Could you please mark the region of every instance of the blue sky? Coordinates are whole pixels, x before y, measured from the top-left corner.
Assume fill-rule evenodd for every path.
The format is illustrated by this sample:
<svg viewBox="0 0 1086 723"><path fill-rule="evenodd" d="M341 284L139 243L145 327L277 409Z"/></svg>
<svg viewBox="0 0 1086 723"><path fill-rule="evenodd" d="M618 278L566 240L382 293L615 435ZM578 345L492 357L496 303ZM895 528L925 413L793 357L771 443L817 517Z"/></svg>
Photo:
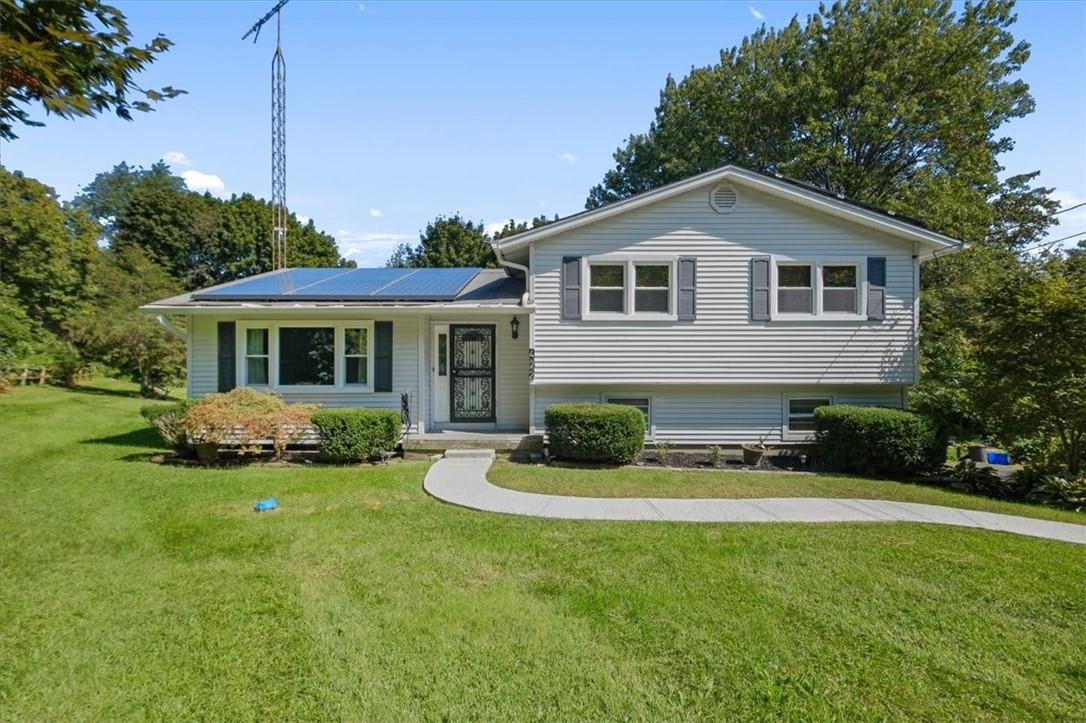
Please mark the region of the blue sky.
<svg viewBox="0 0 1086 723"><path fill-rule="evenodd" d="M763 22L777 27L817 9L816 2L617 3L464 3L294 2L284 10L284 48L288 72L288 202L292 211L315 219L319 227L336 236L342 251L363 265L381 265L396 242L411 240L437 214L459 212L486 223L581 211L588 190L612 164L611 152L631 133L646 129L665 77L716 61L720 48L733 46ZM268 27L255 45L239 38L274 2L118 2L139 41L162 31L177 44L139 80L148 87L172 84L189 92L130 123L111 117L67 121L49 117L46 128L21 128L19 139L0 148L4 165L43 180L69 199L97 173L123 161L144 166L166 156L195 189L270 195L270 60L274 47L274 27ZM1009 173L1038 169L1066 206L1086 200L1086 2L1022 2L1014 34L1032 43L1033 54L1023 73L1037 101L1037 112L1005 129L1018 145L1004 160ZM1086 209L1064 215L1054 238L1086 229Z"/></svg>

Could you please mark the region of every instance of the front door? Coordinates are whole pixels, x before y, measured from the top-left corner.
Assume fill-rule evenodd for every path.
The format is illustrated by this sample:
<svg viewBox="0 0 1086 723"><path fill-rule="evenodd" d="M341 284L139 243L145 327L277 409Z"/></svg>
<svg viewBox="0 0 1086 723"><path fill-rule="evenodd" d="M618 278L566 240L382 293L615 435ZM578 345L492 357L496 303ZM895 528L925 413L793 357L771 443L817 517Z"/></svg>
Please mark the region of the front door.
<svg viewBox="0 0 1086 723"><path fill-rule="evenodd" d="M450 325L449 351L450 421L458 423L493 423L495 419L495 325Z"/></svg>

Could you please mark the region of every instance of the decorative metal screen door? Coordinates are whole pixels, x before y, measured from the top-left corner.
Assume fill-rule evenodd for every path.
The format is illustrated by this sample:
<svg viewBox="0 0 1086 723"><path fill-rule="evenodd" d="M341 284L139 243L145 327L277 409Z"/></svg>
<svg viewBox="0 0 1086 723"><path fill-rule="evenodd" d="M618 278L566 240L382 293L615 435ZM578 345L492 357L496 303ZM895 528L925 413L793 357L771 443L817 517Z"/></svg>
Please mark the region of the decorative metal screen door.
<svg viewBox="0 0 1086 723"><path fill-rule="evenodd" d="M451 325L451 359L450 370L451 422L495 422L495 325Z"/></svg>

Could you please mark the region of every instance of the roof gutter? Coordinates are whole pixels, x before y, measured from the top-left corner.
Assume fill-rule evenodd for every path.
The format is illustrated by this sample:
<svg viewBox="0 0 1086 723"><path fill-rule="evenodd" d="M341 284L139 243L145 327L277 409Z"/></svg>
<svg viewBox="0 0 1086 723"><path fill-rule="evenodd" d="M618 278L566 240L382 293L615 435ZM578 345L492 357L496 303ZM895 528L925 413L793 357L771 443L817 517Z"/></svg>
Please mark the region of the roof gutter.
<svg viewBox="0 0 1086 723"><path fill-rule="evenodd" d="M522 296L521 300L521 304L526 307L532 305L532 287L529 268L525 265L519 264L505 259L502 254L498 241L492 241L491 244L499 264L504 267L511 268L522 271L525 276L525 292Z"/></svg>
<svg viewBox="0 0 1086 723"><path fill-rule="evenodd" d="M188 341L188 336L187 332L174 324L167 318L165 314L157 314L156 319L161 326L170 334L184 341Z"/></svg>

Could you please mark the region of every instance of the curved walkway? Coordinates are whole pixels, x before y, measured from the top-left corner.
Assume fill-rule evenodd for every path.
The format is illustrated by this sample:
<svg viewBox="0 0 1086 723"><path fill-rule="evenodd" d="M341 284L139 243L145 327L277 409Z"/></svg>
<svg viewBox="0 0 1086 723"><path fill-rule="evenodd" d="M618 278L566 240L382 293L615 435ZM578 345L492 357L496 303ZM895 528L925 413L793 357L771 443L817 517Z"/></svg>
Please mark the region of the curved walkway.
<svg viewBox="0 0 1086 723"><path fill-rule="evenodd" d="M486 473L493 460L493 453L445 457L432 465L424 479L424 489L435 498L457 505L483 511L536 517L583 520L629 520L707 522L916 522L986 529L1086 545L1086 525L916 503L854 499L798 498L734 499L596 498L551 495L523 492L495 486L487 480Z"/></svg>

